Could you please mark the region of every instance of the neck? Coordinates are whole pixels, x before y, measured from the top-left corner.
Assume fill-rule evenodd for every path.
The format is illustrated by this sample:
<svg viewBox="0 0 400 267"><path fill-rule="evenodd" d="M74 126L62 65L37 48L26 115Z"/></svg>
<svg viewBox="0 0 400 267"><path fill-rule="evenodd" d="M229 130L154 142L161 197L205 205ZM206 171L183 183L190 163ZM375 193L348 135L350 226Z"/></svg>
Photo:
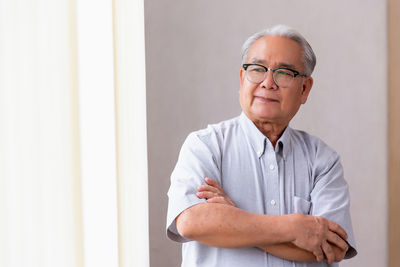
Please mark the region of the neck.
<svg viewBox="0 0 400 267"><path fill-rule="evenodd" d="M269 139L272 144L274 148L278 140L287 126L287 124L283 125L272 123L270 122L254 121L253 122L258 129Z"/></svg>

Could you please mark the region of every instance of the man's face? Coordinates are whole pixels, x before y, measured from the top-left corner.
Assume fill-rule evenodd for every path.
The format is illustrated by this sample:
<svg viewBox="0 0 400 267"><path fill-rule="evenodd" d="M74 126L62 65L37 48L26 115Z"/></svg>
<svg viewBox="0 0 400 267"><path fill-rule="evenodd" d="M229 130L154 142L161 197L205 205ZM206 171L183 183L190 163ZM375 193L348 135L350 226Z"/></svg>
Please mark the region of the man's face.
<svg viewBox="0 0 400 267"><path fill-rule="evenodd" d="M258 84L250 82L246 77L246 72L242 67L240 70L240 86L239 95L241 108L250 119L257 124L266 122L286 126L297 112L301 104L305 103L312 86L313 81L311 77L296 76L290 87L280 88L274 83L272 71L268 71L265 80ZM304 67L302 59L302 48L298 43L288 38L277 36L267 36L259 39L250 47L246 63L256 63L272 69L279 67L286 67L304 73Z"/></svg>

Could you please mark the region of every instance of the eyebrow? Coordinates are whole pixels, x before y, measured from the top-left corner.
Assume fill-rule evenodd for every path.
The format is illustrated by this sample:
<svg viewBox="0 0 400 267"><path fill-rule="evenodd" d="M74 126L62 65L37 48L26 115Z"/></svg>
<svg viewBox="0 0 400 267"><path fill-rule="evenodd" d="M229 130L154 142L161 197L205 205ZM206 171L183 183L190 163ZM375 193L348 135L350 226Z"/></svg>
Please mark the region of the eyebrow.
<svg viewBox="0 0 400 267"><path fill-rule="evenodd" d="M277 65L279 67L283 67L295 70L296 68L293 64L282 62L278 62ZM250 61L251 63L260 64L265 66L267 63L266 61L261 59L257 59L255 58Z"/></svg>
<svg viewBox="0 0 400 267"><path fill-rule="evenodd" d="M296 69L296 68L293 64L287 63L281 62L283 63L280 63L276 64L280 67L284 67L292 69Z"/></svg>

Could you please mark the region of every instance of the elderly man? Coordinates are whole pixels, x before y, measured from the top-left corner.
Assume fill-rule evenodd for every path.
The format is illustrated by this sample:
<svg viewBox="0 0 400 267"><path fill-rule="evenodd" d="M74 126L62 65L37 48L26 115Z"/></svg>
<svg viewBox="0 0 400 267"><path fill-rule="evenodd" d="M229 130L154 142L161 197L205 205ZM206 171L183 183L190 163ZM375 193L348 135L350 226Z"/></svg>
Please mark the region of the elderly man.
<svg viewBox="0 0 400 267"><path fill-rule="evenodd" d="M239 72L240 80L239 100L243 112L239 117L210 126L205 129L191 133L184 142L175 168L171 176L171 185L168 193L169 201L167 224L167 234L170 239L183 243L183 255L182 266L241 266L329 266L334 266L344 258L353 257L356 253L349 210L349 193L338 155L319 139L304 132L292 129L288 125L298 110L301 104L305 104L313 84L311 74L317 61L309 44L298 32L285 26L279 25L251 36L243 46L243 65Z"/></svg>

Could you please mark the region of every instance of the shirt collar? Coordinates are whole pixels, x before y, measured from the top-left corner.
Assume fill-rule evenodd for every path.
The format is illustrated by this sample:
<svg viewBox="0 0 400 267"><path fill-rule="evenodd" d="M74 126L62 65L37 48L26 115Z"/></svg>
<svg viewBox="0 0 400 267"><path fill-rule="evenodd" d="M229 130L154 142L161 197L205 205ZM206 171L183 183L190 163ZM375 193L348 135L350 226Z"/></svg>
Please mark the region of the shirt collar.
<svg viewBox="0 0 400 267"><path fill-rule="evenodd" d="M288 126L286 128L279 139L278 138L277 144L275 150L277 153L281 153L281 154L285 160L291 151L291 133L292 129Z"/></svg>
<svg viewBox="0 0 400 267"><path fill-rule="evenodd" d="M255 125L245 114L243 111L240 116L240 123L251 145L256 153L260 157L264 154L266 146L267 138ZM280 138L278 140L277 144L275 148L275 152L279 153L283 153L283 156L285 159L290 151L291 143L291 129L288 125L284 131Z"/></svg>

